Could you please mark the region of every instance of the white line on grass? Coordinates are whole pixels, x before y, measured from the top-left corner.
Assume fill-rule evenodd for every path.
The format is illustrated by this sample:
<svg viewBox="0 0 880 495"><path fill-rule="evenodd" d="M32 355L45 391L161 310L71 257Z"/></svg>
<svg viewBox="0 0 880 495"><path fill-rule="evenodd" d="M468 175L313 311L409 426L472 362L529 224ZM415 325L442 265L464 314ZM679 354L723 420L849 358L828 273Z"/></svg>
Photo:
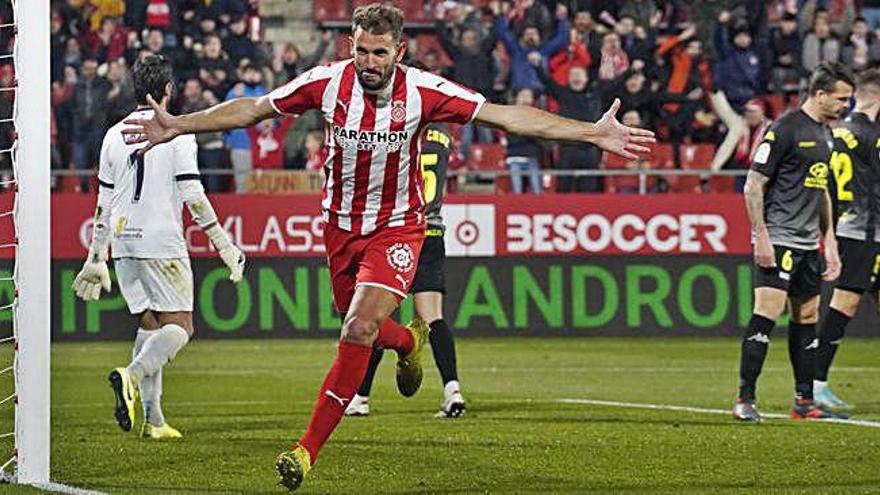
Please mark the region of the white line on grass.
<svg viewBox="0 0 880 495"><path fill-rule="evenodd" d="M39 489L56 493L61 493L69 495L108 495L103 492L79 488L59 483L51 482L46 483L40 483L29 485Z"/></svg>
<svg viewBox="0 0 880 495"><path fill-rule="evenodd" d="M730 415L732 411L725 409L719 409L659 404L622 402L616 401L564 398L556 401L561 403L589 405L635 409L643 409L686 412L708 414L717 414ZM869 427L880 428L880 422L854 419L821 419L819 420L810 420L830 423ZM789 419L790 415L777 413L761 413L761 417L772 419Z"/></svg>

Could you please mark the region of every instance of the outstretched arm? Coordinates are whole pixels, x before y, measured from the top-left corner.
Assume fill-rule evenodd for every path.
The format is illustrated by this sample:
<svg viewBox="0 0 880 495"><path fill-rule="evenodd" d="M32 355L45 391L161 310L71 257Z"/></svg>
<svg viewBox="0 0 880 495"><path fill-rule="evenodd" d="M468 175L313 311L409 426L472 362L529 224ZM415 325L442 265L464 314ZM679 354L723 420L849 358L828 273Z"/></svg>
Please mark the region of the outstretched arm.
<svg viewBox="0 0 880 495"><path fill-rule="evenodd" d="M620 99L615 99L609 110L596 123L586 122L565 118L533 107L517 105L502 105L485 103L475 117L477 123L496 127L511 133L543 139L588 143L593 144L603 149L630 159L637 158L637 153L646 153L651 150L644 145L655 142L654 133L649 130L624 126L614 117L620 106Z"/></svg>
<svg viewBox="0 0 880 495"><path fill-rule="evenodd" d="M124 122L132 127L123 129L123 134L140 137L136 141L129 138L129 142L149 142L142 152L145 152L157 144L169 141L178 135L227 130L248 127L268 118L276 117L278 113L271 104L268 95L257 98L236 98L198 112L173 117L166 109L167 97L160 105L149 94L146 99L156 113L149 119L129 119Z"/></svg>

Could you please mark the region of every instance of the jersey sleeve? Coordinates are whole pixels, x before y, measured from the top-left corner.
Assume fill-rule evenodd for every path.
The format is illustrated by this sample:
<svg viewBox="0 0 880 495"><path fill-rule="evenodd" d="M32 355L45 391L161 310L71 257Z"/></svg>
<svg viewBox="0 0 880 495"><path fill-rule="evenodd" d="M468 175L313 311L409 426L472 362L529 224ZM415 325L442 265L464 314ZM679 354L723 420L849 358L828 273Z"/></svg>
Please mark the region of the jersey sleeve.
<svg viewBox="0 0 880 495"><path fill-rule="evenodd" d="M778 168L783 162L791 147L793 130L784 128L778 124L772 124L764 136L761 143L757 148L752 160L751 169L771 178L774 177Z"/></svg>
<svg viewBox="0 0 880 495"><path fill-rule="evenodd" d="M175 153L174 174L177 181L196 179L200 178L197 155L198 148L196 140L194 135L189 134L181 136L175 139Z"/></svg>
<svg viewBox="0 0 880 495"><path fill-rule="evenodd" d="M426 72L420 72L418 83L418 88L421 93L423 118L431 122L446 122L460 124L469 124L476 116L486 100L484 96L478 93L439 76Z"/></svg>
<svg viewBox="0 0 880 495"><path fill-rule="evenodd" d="M268 96L270 103L279 114L298 115L312 109L320 109L324 91L329 81L326 66L319 66L309 70L287 83L273 90Z"/></svg>
<svg viewBox="0 0 880 495"><path fill-rule="evenodd" d="M111 134L108 132L103 139L99 157L98 181L100 186L110 189L114 189L114 178L112 166L112 162L110 159L110 152Z"/></svg>

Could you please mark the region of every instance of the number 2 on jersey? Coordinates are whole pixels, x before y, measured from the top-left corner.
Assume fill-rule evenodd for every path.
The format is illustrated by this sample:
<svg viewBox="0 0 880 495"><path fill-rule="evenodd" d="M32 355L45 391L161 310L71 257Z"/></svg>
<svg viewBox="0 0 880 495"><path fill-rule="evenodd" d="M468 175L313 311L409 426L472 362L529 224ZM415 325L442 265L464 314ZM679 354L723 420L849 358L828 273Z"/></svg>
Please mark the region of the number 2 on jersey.
<svg viewBox="0 0 880 495"><path fill-rule="evenodd" d="M853 201L853 192L846 187L853 178L853 166L851 157L847 153L834 151L831 157L830 163L837 186L837 199L840 201Z"/></svg>
<svg viewBox="0 0 880 495"><path fill-rule="evenodd" d="M420 163L422 171L424 185L425 201L430 204L436 197L438 184L435 172L426 168L427 167L435 166L438 162L438 155L435 153L431 153L427 154L422 154L420 158Z"/></svg>
<svg viewBox="0 0 880 495"><path fill-rule="evenodd" d="M129 156L129 167L136 167L136 171L134 177L135 182L134 186L133 203L138 203L141 197L142 193L144 178L144 158L142 153L135 151Z"/></svg>

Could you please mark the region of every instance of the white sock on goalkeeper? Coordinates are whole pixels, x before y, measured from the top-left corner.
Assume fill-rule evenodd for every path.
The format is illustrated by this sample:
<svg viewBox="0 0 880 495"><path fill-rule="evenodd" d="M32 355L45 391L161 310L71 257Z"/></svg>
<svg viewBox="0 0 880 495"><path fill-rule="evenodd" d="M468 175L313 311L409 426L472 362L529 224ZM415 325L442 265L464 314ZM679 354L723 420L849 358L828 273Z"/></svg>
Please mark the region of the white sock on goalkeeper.
<svg viewBox="0 0 880 495"><path fill-rule="evenodd" d="M154 374L149 376L144 376L141 380L139 387L144 416L149 424L153 426L160 426L164 424L164 415L161 408L162 378L162 368ZM145 342L154 335L157 331L150 331L139 328L133 349L132 357L133 361L141 351Z"/></svg>
<svg viewBox="0 0 880 495"><path fill-rule="evenodd" d="M189 339L187 332L177 324L166 324L161 329L149 332L153 334L147 338L137 355L128 366L127 370L136 384L140 385L144 377L156 375L166 363L172 360L180 349L185 346Z"/></svg>

